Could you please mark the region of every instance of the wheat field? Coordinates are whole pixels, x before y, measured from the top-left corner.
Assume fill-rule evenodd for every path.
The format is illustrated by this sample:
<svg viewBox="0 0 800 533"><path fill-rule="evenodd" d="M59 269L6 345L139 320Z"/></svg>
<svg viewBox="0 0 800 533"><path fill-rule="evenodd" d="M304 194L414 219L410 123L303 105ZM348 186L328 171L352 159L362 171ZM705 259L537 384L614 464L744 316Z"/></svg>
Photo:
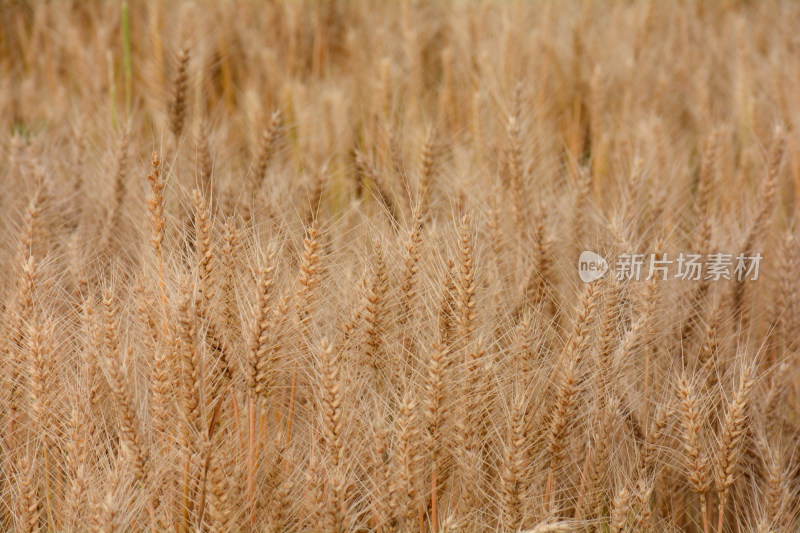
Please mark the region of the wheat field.
<svg viewBox="0 0 800 533"><path fill-rule="evenodd" d="M786 1L372 1L364 0L95 2L0 0L0 531L346 532L800 532L800 250L797 202L800 197L800 4Z"/></svg>

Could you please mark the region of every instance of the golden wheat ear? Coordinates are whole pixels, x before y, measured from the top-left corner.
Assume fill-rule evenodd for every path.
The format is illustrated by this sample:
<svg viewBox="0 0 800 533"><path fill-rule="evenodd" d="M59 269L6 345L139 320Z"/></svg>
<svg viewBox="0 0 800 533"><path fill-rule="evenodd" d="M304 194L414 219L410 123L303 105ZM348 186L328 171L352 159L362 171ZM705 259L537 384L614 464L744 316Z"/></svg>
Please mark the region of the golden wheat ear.
<svg viewBox="0 0 800 533"><path fill-rule="evenodd" d="M754 371L751 366L747 366L742 371L738 388L727 407L715 464L715 475L714 480L719 500L717 531L723 531L723 523L725 516L725 508L729 491L736 479L737 464L742 454L743 440L748 429L750 397L753 386L755 382Z"/></svg>
<svg viewBox="0 0 800 533"><path fill-rule="evenodd" d="M682 375L679 380L678 387L679 408L683 430L682 435L685 455L688 462L687 479L692 489L700 498L700 510L704 533L709 532L708 517L707 494L711 485L709 460L701 440L701 434L703 423L701 416L699 401L695 394L693 386L686 376Z"/></svg>
<svg viewBox="0 0 800 533"><path fill-rule="evenodd" d="M174 137L176 146L183 131L186 117L188 78L188 68L190 57L190 51L188 47L184 46L180 51L177 60L177 65L174 79L172 95L169 106L169 127Z"/></svg>

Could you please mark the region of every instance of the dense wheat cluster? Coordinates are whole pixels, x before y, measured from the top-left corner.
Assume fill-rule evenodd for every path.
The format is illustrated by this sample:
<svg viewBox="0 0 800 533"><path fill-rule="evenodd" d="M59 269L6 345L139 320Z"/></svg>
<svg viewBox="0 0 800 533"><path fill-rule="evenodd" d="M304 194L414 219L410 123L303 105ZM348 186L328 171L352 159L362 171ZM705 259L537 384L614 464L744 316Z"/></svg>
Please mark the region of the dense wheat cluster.
<svg viewBox="0 0 800 533"><path fill-rule="evenodd" d="M800 5L791 2L513 1L81 2L0 1L0 378L0 528L4 531L326 531L425 532L466 531L796 532L800 526L800 269L796 200L800 183ZM613 259L629 253L673 261L682 253L710 254L762 255L758 279L680 279L673 264L667 276L618 277ZM613 263L605 277L581 282L577 257L587 249Z"/></svg>

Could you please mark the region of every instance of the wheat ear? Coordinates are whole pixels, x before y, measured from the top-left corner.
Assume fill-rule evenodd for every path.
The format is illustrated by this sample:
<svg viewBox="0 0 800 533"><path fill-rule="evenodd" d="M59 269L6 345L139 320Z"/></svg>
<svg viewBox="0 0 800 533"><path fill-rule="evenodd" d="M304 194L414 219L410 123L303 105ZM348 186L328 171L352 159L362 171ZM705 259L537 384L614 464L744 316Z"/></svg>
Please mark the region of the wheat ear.
<svg viewBox="0 0 800 533"><path fill-rule="evenodd" d="M248 413L247 491L251 524L255 524L255 449L257 410L257 397L267 385L266 355L268 352L269 322L271 307L271 298L274 281L274 273L276 266L274 260L276 253L276 249L270 249L265 264L258 271L257 290L258 298L253 313L253 317L250 329L250 344L248 352L247 365Z"/></svg>
<svg viewBox="0 0 800 533"><path fill-rule="evenodd" d="M525 503L526 489L524 478L526 452L524 448L528 438L525 433L525 420L524 405L521 396L515 399L512 406L509 427L504 449L501 478L503 483L502 488L502 497L503 507L502 511L503 527L515 529L520 527L525 517Z"/></svg>
<svg viewBox="0 0 800 533"><path fill-rule="evenodd" d="M688 479L693 491L699 495L701 504L701 511L704 533L709 533L707 506L707 492L710 486L708 458L702 449L700 441L701 422L698 402L691 385L685 375L680 378L678 391L680 402L680 410L682 417L684 450L689 460L689 466Z"/></svg>
<svg viewBox="0 0 800 533"><path fill-rule="evenodd" d="M103 295L104 317L103 321L106 376L109 386L115 400L119 414L120 432L120 437L131 457L135 479L143 489L149 490L149 453L144 440L142 429L134 404L134 397L124 365L121 351L119 345L119 322L114 295L112 289L105 289ZM156 526L154 509L156 505L152 497L148 497L148 512L150 513L151 525L154 531Z"/></svg>
<svg viewBox="0 0 800 533"><path fill-rule="evenodd" d="M166 183L160 171L160 161L157 153L153 152L151 160L151 173L147 176L150 184L151 194L147 201L152 230L152 236L150 242L156 253L159 287L162 306L164 339L169 340L169 321L167 306L166 286L164 276L163 253L163 244L165 228L165 219L164 215L165 203L163 194Z"/></svg>
<svg viewBox="0 0 800 533"><path fill-rule="evenodd" d="M748 365L741 375L738 390L728 405L724 423L717 457L715 473L715 484L719 499L717 530L718 533L723 531L724 510L729 489L735 480L735 470L742 452L742 442L747 429L748 413L750 394L754 381L752 370Z"/></svg>
<svg viewBox="0 0 800 533"><path fill-rule="evenodd" d="M431 463L431 527L434 532L438 532L438 486L439 466L441 447L441 434L446 418L447 410L444 404L445 392L445 358L447 353L446 349L441 343L431 348L428 358L424 413L426 427L425 438L425 443Z"/></svg>
<svg viewBox="0 0 800 533"><path fill-rule="evenodd" d="M188 79L188 65L190 57L190 53L188 47L183 47L180 51L178 59L178 63L174 81L172 99L170 103L169 114L170 129L176 140L176 144L183 130L186 112L186 103Z"/></svg>

